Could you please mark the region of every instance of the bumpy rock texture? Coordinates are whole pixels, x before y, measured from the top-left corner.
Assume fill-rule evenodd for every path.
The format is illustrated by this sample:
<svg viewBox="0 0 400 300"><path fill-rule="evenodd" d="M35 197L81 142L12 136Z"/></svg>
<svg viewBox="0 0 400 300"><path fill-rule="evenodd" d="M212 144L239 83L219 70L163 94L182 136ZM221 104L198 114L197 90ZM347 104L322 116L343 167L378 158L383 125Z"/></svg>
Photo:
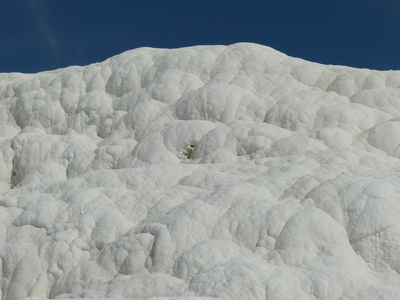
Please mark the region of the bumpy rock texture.
<svg viewBox="0 0 400 300"><path fill-rule="evenodd" d="M54 298L138 298L163 297L196 299L400 299L400 72L382 72L316 64L289 57L270 48L253 44L236 44L228 46L203 46L171 50L143 48L123 53L101 63L34 74L0 74L0 227L1 299L14 300L29 297Z"/></svg>

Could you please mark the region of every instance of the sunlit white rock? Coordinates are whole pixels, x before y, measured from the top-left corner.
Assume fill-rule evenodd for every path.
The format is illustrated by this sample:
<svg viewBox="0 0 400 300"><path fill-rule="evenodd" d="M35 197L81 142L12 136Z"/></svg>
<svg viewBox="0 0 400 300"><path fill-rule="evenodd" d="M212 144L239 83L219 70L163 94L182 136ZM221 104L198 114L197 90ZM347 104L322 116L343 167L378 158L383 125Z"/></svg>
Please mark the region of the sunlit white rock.
<svg viewBox="0 0 400 300"><path fill-rule="evenodd" d="M228 46L202 46L170 50L145 48L128 51L100 63L33 74L0 74L0 222L1 294L3 299L44 298L219 299L400 299L400 227L398 223L400 208L400 72L363 70L339 66L325 66L289 57L270 48L254 44L241 43Z"/></svg>

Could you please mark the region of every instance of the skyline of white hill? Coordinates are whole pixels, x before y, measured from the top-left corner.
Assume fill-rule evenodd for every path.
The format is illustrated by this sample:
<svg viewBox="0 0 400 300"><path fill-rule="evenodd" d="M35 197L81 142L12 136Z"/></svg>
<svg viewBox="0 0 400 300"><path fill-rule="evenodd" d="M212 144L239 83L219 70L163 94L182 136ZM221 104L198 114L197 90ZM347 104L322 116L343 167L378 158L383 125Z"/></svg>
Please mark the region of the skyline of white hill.
<svg viewBox="0 0 400 300"><path fill-rule="evenodd" d="M175 49L141 48L125 52L99 63L31 74L0 73L0 217L1 299L14 300L30 297L47 298L118 298L227 299L400 299L400 224L400 71L380 71L317 64L290 57L271 48L255 44L240 43L227 46L200 46Z"/></svg>

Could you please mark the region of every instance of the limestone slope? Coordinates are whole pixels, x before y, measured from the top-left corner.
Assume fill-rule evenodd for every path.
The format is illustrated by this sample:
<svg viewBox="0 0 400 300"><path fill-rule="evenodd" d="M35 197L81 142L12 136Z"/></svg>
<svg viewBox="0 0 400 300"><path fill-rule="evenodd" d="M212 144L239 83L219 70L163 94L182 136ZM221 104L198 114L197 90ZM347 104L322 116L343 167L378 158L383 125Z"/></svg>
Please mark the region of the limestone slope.
<svg viewBox="0 0 400 300"><path fill-rule="evenodd" d="M242 43L228 46L202 46L170 50L142 48L126 52L100 63L33 74L0 74L0 227L1 299L14 300L29 297L52 298L134 298L169 297L173 299L375 299L400 299L400 172L400 72L357 69L340 66L326 66L289 57L265 46Z"/></svg>

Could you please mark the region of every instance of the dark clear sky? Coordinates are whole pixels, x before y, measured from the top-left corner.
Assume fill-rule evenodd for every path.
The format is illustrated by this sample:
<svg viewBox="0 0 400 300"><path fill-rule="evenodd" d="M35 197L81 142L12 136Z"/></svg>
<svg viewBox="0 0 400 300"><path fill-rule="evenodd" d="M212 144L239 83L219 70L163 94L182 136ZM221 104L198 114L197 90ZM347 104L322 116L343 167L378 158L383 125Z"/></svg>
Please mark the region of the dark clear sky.
<svg viewBox="0 0 400 300"><path fill-rule="evenodd" d="M144 46L151 47L172 48L204 44L220 44L224 45L240 42L253 42L272 47L291 56L326 64L336 64L382 70L400 70L400 0L276 0L272 1L264 0L257 1L189 0L78 0L8 0L0 2L0 72L35 72L54 69L72 65L84 65L102 60L130 49Z"/></svg>

